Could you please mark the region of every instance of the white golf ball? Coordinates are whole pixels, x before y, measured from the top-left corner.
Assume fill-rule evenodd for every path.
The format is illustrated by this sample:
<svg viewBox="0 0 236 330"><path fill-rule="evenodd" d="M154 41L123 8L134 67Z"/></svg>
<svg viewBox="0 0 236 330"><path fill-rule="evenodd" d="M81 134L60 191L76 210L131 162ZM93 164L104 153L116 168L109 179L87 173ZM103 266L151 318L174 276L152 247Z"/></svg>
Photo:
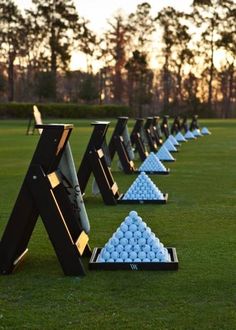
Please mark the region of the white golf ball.
<svg viewBox="0 0 236 330"><path fill-rule="evenodd" d="M137 230L137 226L135 224L131 224L129 227L129 230L132 232L136 232Z"/></svg>
<svg viewBox="0 0 236 330"><path fill-rule="evenodd" d="M105 249L102 253L102 257L105 261L109 259L110 257L110 253L106 250Z"/></svg>
<svg viewBox="0 0 236 330"><path fill-rule="evenodd" d="M128 243L128 239L124 237L120 239L120 243L122 246L126 246Z"/></svg>
<svg viewBox="0 0 236 330"><path fill-rule="evenodd" d="M127 244L124 248L126 252L128 252L129 253L132 249L132 245L131 244Z"/></svg>
<svg viewBox="0 0 236 330"><path fill-rule="evenodd" d="M138 230L134 232L134 238L138 239L142 237L142 233Z"/></svg>
<svg viewBox="0 0 236 330"><path fill-rule="evenodd" d="M111 243L113 246L117 246L119 243L119 239L116 237L112 237L111 242Z"/></svg>
<svg viewBox="0 0 236 330"><path fill-rule="evenodd" d="M119 253L117 251L113 251L111 254L111 258L115 260L119 257Z"/></svg>
<svg viewBox="0 0 236 330"><path fill-rule="evenodd" d="M113 252L115 248L114 245L111 244L111 243L107 243L109 244L106 244L106 250L110 253L112 253Z"/></svg>
<svg viewBox="0 0 236 330"><path fill-rule="evenodd" d="M129 244L133 246L136 244L137 244L137 238L136 240L133 236L130 240L129 238Z"/></svg>
<svg viewBox="0 0 236 330"><path fill-rule="evenodd" d="M135 246L134 244L133 251L135 251L137 253L141 252L140 251L140 247L137 243Z"/></svg>
<svg viewBox="0 0 236 330"><path fill-rule="evenodd" d="M144 251L140 251L138 254L138 258L142 260L146 258L146 253Z"/></svg>
<svg viewBox="0 0 236 330"><path fill-rule="evenodd" d="M120 227L121 231L125 233L127 230L128 232L128 225L124 223L122 223Z"/></svg>
<svg viewBox="0 0 236 330"><path fill-rule="evenodd" d="M139 214L135 211L131 211L129 214L130 217L133 218L137 216Z"/></svg>
<svg viewBox="0 0 236 330"><path fill-rule="evenodd" d="M133 233L132 232L128 230L128 231L125 232L125 238L128 239L132 238L133 237Z"/></svg>
<svg viewBox="0 0 236 330"><path fill-rule="evenodd" d="M118 229L115 234L115 236L119 239L120 239L124 236L123 232L119 229Z"/></svg>
<svg viewBox="0 0 236 330"><path fill-rule="evenodd" d="M124 221L125 221L125 223L128 227L131 223L132 225L132 218L129 216L127 216Z"/></svg>
<svg viewBox="0 0 236 330"><path fill-rule="evenodd" d="M146 245L146 239L143 237L142 237L138 239L138 243L141 247L142 246Z"/></svg>
<svg viewBox="0 0 236 330"><path fill-rule="evenodd" d="M124 260L128 258L128 253L125 251L123 251L122 253L121 251L120 258Z"/></svg>
<svg viewBox="0 0 236 330"><path fill-rule="evenodd" d="M129 254L129 258L133 260L137 258L137 253L135 251L131 251Z"/></svg>
<svg viewBox="0 0 236 330"><path fill-rule="evenodd" d="M116 250L119 254L120 253L123 251L123 247L120 243L116 248Z"/></svg>
<svg viewBox="0 0 236 330"><path fill-rule="evenodd" d="M143 232L146 228L147 227L146 223L142 221L139 225L138 228L140 232Z"/></svg>
<svg viewBox="0 0 236 330"><path fill-rule="evenodd" d="M153 251L149 251L151 252L147 253L147 257L152 261L156 256L154 252Z"/></svg>
<svg viewBox="0 0 236 330"><path fill-rule="evenodd" d="M150 252L151 249L149 245L146 244L143 248L143 251L146 253Z"/></svg>

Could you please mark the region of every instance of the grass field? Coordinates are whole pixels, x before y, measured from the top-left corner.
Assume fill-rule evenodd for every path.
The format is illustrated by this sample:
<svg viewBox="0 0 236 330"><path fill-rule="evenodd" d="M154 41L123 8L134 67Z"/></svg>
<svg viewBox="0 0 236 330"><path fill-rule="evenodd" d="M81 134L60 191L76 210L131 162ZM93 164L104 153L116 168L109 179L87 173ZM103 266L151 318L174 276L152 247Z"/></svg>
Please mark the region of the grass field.
<svg viewBox="0 0 236 330"><path fill-rule="evenodd" d="M0 276L0 329L166 329L204 329L236 329L236 182L235 178L236 164L236 120L199 120L202 126L206 124L213 134L182 145L176 157L178 161L169 165L172 173L168 176L150 176L161 191L170 193L167 205L130 205L104 206L101 197L92 196L90 183L86 191L85 202L91 224L90 247L103 246L130 210L135 209L165 245L176 247L179 260L179 268L178 272L88 271L85 277L65 277L61 269L42 223L38 221L29 244L29 252L24 262L13 275ZM25 132L27 123L23 121L0 121L0 237L1 237L39 137L38 135L26 136ZM70 140L77 168L78 167L92 130L88 121L74 121L75 127ZM128 176L118 171L114 160L113 165L113 174L121 192L125 192L136 176ZM113 122L108 134L112 132ZM85 260L86 268L89 260Z"/></svg>

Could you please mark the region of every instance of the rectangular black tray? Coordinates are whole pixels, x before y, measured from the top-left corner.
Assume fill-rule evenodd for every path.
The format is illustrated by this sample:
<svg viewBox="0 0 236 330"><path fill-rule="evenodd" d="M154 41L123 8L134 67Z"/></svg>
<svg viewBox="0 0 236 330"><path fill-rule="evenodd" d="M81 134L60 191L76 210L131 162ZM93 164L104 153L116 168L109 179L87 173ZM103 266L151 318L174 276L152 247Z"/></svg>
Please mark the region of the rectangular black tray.
<svg viewBox="0 0 236 330"><path fill-rule="evenodd" d="M101 250L101 248L99 248L95 247L92 253L92 255L89 262L89 269L92 270L178 270L178 260L176 250L174 247L169 247L167 248L169 253L171 257L171 262L131 262L133 263L127 262L96 262L98 256Z"/></svg>
<svg viewBox="0 0 236 330"><path fill-rule="evenodd" d="M165 160L161 159L163 160L160 159L161 162L172 163L170 162L175 162L176 161L175 157L173 160Z"/></svg>
<svg viewBox="0 0 236 330"><path fill-rule="evenodd" d="M167 169L167 171L139 171L139 170L135 173L139 173L144 172L147 174L160 175L169 175L170 171L170 169Z"/></svg>
<svg viewBox="0 0 236 330"><path fill-rule="evenodd" d="M163 193L164 199L162 200L124 200L122 199L124 195L125 194L121 194L117 200L117 203L120 204L166 204L168 199L168 195L167 193Z"/></svg>

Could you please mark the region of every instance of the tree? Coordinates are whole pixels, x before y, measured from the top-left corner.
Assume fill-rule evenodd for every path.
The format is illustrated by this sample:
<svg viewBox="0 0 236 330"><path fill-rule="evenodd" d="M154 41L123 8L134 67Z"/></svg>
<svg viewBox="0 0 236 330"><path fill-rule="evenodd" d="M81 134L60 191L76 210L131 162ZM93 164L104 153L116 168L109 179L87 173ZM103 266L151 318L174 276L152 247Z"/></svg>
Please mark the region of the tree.
<svg viewBox="0 0 236 330"><path fill-rule="evenodd" d="M75 31L78 31L79 27L78 20L78 15L74 4L72 0L50 0L46 1L42 0L33 0L34 8L31 12L32 17L38 17L35 22L38 33L39 32L43 47L41 54L47 55L50 59L49 66L51 73L53 88L53 97L56 98L56 77L58 69L60 69L64 71L68 69L71 56L71 45Z"/></svg>
<svg viewBox="0 0 236 330"><path fill-rule="evenodd" d="M21 56L24 51L25 30L24 25L24 19L21 13L18 8L13 1L9 0L0 0L0 32L1 50L2 54L6 59L8 70L8 100L13 102L14 98L14 63L17 57L17 56Z"/></svg>
<svg viewBox="0 0 236 330"><path fill-rule="evenodd" d="M80 99L81 99L89 103L94 102L92 101L98 100L99 96L99 94L96 77L90 73L91 74L87 73L84 75L84 79L81 84L79 95Z"/></svg>
<svg viewBox="0 0 236 330"><path fill-rule="evenodd" d="M183 12L180 12L171 7L165 7L160 11L155 19L163 31L162 37L163 43L163 47L162 49L164 57L164 63L162 72L163 82L163 93L164 109L169 110L169 103L172 95L173 102L177 105L178 103L183 101L182 83L183 71L187 64L191 66L194 56L189 46L191 38L188 27L186 23L187 17ZM175 84L171 83L174 75L176 80ZM175 89L174 92L171 88L175 85Z"/></svg>
<svg viewBox="0 0 236 330"><path fill-rule="evenodd" d="M131 45L131 50L135 51L137 48L140 52L144 52L148 54L151 47L150 47L152 40L152 35L155 29L154 22L153 18L151 14L151 6L149 3L145 2L144 3L138 4L135 12L130 14L128 18L129 31L130 35Z"/></svg>
<svg viewBox="0 0 236 330"><path fill-rule="evenodd" d="M106 33L103 40L101 42L101 48L102 54L101 58L105 58L106 62L114 67L113 89L114 101L118 103L122 102L122 98L124 91L124 85L122 75L126 61L127 57L127 48L129 43L130 37L128 30L127 20L126 19L122 12L118 12L112 19L108 21L110 28Z"/></svg>
<svg viewBox="0 0 236 330"><path fill-rule="evenodd" d="M221 83L222 100L223 108L223 117L229 117L230 115L231 106L233 99L234 95L236 92L235 70L236 62L236 32L235 28L236 12L236 2L229 0L225 0L222 5L225 12L225 18L222 23L223 27L222 31L220 33L220 38L217 42L218 47L224 50L225 54L225 61L224 66L219 74L219 79Z"/></svg>
<svg viewBox="0 0 236 330"><path fill-rule="evenodd" d="M147 55L136 50L133 53L131 58L126 62L125 68L128 73L128 91L129 105L139 111L138 112L137 115L142 117L142 109L143 105L151 103L152 93L152 89L153 73L148 67L147 59Z"/></svg>
<svg viewBox="0 0 236 330"><path fill-rule="evenodd" d="M198 45L205 59L205 63L208 69L208 100L207 100L209 111L212 107L213 93L213 83L215 68L214 62L214 58L217 47L217 41L220 36L220 31L224 15L224 11L222 11L222 4L225 0L193 0L193 19L195 23L199 28L201 32L201 44Z"/></svg>

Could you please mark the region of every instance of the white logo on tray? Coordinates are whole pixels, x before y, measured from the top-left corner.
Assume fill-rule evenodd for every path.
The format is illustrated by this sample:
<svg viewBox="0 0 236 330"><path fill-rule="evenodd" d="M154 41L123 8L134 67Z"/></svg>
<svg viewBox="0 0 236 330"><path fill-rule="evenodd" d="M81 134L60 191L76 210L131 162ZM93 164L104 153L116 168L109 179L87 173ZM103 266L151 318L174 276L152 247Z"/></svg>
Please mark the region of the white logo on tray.
<svg viewBox="0 0 236 330"><path fill-rule="evenodd" d="M130 264L131 269L134 270L138 270L138 268L136 264Z"/></svg>

